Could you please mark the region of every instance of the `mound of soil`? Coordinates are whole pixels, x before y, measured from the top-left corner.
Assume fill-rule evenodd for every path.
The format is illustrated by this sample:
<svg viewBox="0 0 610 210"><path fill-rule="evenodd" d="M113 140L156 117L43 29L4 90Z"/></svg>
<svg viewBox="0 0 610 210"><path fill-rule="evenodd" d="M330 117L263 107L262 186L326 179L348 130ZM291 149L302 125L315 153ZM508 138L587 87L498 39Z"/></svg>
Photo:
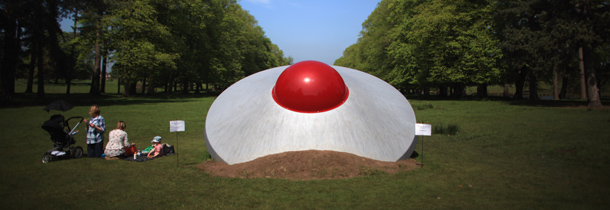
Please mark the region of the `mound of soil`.
<svg viewBox="0 0 610 210"><path fill-rule="evenodd" d="M393 174L397 172L412 170L419 167L414 159L403 160L395 162L385 162L362 157L348 153L331 151L327 151L310 150L308 151L299 151L280 153L259 158L249 162L231 165L221 162L207 161L197 166L213 176L247 178L276 178L292 180L335 179L384 174Z"/></svg>

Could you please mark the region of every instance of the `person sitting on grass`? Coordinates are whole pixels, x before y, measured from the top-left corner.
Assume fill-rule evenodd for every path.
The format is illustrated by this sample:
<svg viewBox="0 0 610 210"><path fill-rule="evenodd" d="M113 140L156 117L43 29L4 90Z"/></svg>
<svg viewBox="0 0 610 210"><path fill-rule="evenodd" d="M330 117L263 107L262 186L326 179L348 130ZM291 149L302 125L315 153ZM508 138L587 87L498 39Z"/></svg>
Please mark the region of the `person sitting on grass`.
<svg viewBox="0 0 610 210"><path fill-rule="evenodd" d="M152 150L147 154L147 158L151 158L163 156L163 144L161 144L161 139L163 138L159 136L155 136L153 140L150 142L154 145Z"/></svg>
<svg viewBox="0 0 610 210"><path fill-rule="evenodd" d="M135 147L135 143L129 143L127 133L124 131L126 127L126 123L123 121L119 121L115 129L109 132L109 140L104 152L106 156L104 157L109 160L115 159L119 159L117 157L125 154L126 148Z"/></svg>

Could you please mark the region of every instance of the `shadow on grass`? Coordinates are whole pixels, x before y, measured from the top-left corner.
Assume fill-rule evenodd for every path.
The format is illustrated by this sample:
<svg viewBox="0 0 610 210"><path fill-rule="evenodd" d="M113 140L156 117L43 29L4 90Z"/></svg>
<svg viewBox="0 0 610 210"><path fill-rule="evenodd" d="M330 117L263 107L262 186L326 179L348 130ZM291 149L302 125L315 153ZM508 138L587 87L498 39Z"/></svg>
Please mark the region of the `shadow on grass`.
<svg viewBox="0 0 610 210"><path fill-rule="evenodd" d="M180 93L172 94L159 93L152 95L138 95L127 97L123 97L118 94L111 94L105 93L98 96L93 96L89 94L81 93L72 94L68 95L64 94L45 94L45 98L39 98L36 94L16 93L13 97L13 104L6 106L0 106L0 109L5 108L35 106L45 106L56 100L63 100L75 106L88 106L94 104L101 106L124 105L142 104L151 103L169 103L184 102L199 98L215 97L219 94L205 93L199 93L201 94L194 93L184 94Z"/></svg>
<svg viewBox="0 0 610 210"><path fill-rule="evenodd" d="M512 100L506 100L507 104L511 105L524 106L548 107L581 107L589 105L587 104L589 103L585 100L577 100L573 99L561 100L535 100L521 99L519 100L516 99Z"/></svg>
<svg viewBox="0 0 610 210"><path fill-rule="evenodd" d="M423 100L442 101L452 101L450 100L459 101L500 101L510 105L523 106L548 107L587 107L589 103L585 100L577 99L563 99L559 100L545 99L534 100L524 99L516 99L498 96L481 97L473 96L465 96L460 98L450 97L432 96L427 96L407 95L406 97L409 99ZM601 100L603 105L606 106L610 104L610 98L602 98Z"/></svg>

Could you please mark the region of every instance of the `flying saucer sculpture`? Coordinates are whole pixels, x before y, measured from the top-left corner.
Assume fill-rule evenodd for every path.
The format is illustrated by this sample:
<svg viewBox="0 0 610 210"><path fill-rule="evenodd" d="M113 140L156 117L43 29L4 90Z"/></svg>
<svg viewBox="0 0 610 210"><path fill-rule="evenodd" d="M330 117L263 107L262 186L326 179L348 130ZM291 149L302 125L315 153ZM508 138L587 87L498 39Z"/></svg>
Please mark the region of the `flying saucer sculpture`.
<svg viewBox="0 0 610 210"><path fill-rule="evenodd" d="M290 151L319 150L326 150L351 153L360 156L382 161L395 161L409 158L416 144L415 127L416 120L412 107L405 97L391 85L372 75L353 69L337 66L331 66L315 61L304 61L292 65L268 69L249 76L235 83L218 96L208 111L205 126L205 142L208 150L215 160L233 164L248 162L257 158Z"/></svg>

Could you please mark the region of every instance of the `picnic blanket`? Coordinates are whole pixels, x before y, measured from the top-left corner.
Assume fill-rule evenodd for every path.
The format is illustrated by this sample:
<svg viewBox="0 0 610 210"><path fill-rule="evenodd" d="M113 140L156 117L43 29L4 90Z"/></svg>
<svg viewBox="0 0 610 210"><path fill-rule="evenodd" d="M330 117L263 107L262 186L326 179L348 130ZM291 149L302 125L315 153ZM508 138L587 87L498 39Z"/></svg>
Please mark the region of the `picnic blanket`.
<svg viewBox="0 0 610 210"><path fill-rule="evenodd" d="M146 153L144 153L140 156L137 156L135 160L133 156L120 157L121 160L132 161L138 162L142 162L155 159L157 158L161 158L165 156L168 156L176 154L174 150L174 146L170 146L168 147L164 147L164 155L160 157L148 158L146 155Z"/></svg>

